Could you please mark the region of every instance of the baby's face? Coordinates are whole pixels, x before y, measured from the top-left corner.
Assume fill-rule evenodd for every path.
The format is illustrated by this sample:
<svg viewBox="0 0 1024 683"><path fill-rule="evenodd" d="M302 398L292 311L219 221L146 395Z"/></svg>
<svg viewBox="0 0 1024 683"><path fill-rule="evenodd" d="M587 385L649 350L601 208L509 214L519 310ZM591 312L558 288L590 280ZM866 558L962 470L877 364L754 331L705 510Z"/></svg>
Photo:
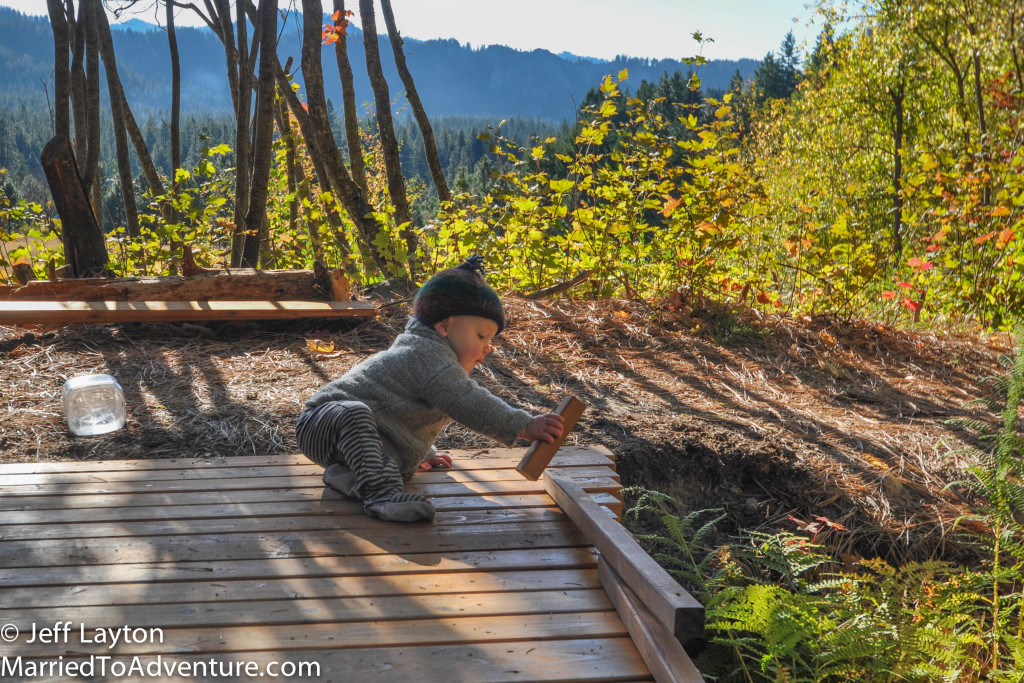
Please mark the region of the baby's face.
<svg viewBox="0 0 1024 683"><path fill-rule="evenodd" d="M469 373L492 350L491 343L498 331L498 326L496 322L488 318L470 315L455 315L433 325L435 330L449 341L456 354L460 365Z"/></svg>

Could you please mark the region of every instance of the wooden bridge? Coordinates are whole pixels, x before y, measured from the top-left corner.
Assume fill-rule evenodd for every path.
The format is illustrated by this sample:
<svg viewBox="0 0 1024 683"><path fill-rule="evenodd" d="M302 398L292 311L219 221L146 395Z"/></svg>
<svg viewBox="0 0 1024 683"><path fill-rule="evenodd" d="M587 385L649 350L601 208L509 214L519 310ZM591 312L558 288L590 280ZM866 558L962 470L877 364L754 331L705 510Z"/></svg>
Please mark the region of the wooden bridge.
<svg viewBox="0 0 1024 683"><path fill-rule="evenodd" d="M438 511L434 524L384 523L362 514L361 505L322 487L319 468L298 456L0 465L0 680L154 679L245 680L279 674L283 680L478 683L489 681L701 681L700 676L676 640L700 633L704 610L645 555L613 518L621 509L619 481L609 452L599 448L562 448L541 482L527 481L514 470L522 452L509 449L454 451L453 470L420 472L407 487L431 497Z"/></svg>

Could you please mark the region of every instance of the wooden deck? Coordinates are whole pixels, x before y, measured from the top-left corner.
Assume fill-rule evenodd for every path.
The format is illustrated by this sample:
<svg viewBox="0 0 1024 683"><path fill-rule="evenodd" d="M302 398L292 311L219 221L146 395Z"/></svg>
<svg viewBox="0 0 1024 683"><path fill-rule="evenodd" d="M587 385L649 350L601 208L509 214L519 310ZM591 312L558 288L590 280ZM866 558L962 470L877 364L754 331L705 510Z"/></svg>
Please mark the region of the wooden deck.
<svg viewBox="0 0 1024 683"><path fill-rule="evenodd" d="M216 680L249 680L251 675L222 676L224 667L238 666L314 667L286 680L483 682L488 681L652 681L652 675L598 579L597 551L545 492L544 482L527 481L515 471L521 450L456 451L453 470L418 473L407 489L432 497L438 511L434 524L383 523L362 514L361 505L322 487L319 468L299 456L187 460L50 463L0 466L0 646L7 667L21 656L21 666L51 667L46 680L75 679L67 667L93 664L96 679L113 678L110 667L194 666L193 680L209 680L212 665L221 667ZM548 472L574 481L609 511L620 512L619 483L609 452L598 448L562 448Z"/></svg>

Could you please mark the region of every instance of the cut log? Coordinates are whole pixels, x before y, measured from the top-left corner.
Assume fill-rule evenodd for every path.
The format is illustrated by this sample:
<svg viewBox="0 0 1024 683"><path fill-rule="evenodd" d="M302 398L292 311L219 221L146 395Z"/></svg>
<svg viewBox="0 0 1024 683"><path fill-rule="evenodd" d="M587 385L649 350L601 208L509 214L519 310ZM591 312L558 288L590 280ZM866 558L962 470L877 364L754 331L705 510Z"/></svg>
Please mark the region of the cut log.
<svg viewBox="0 0 1024 683"><path fill-rule="evenodd" d="M319 279L313 270L258 271L251 269L237 269L191 277L176 276L137 278L94 278L48 281L35 281L20 287L0 287L0 300L47 301L200 301L219 300L256 301L315 300L345 301L351 298L347 279L338 269L327 269Z"/></svg>
<svg viewBox="0 0 1024 683"><path fill-rule="evenodd" d="M46 144L41 154L41 163L57 211L61 219L63 242L66 262L71 265L74 275L78 277L88 277L108 274L108 257L104 235L99 225L80 176L77 163L69 139L62 135L56 135Z"/></svg>
<svg viewBox="0 0 1024 683"><path fill-rule="evenodd" d="M0 325L145 322L167 322L229 320L292 319L307 317L372 317L376 313L375 305L365 302L260 301L10 301L0 301Z"/></svg>

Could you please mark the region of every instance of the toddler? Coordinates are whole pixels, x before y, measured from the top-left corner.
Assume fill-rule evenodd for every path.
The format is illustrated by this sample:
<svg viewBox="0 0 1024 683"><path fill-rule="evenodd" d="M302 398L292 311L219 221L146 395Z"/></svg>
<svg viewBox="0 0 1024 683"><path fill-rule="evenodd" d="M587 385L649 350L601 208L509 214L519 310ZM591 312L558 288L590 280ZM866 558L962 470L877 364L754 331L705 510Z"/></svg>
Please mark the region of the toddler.
<svg viewBox="0 0 1024 683"><path fill-rule="evenodd" d="M458 267L439 272L422 286L413 301L414 315L389 348L359 363L341 377L326 385L307 401L296 425L296 440L303 454L324 468L323 483L347 496L363 500L366 513L386 520L407 522L434 519L434 507L424 496L404 491L404 484L417 470L451 466L451 458L437 452L433 442L450 419L510 447L517 438L552 442L562 435L562 416L550 414L536 416L512 407L468 377L471 370L490 352L493 339L505 329L506 321L499 295L483 279L482 257L475 256Z"/></svg>

